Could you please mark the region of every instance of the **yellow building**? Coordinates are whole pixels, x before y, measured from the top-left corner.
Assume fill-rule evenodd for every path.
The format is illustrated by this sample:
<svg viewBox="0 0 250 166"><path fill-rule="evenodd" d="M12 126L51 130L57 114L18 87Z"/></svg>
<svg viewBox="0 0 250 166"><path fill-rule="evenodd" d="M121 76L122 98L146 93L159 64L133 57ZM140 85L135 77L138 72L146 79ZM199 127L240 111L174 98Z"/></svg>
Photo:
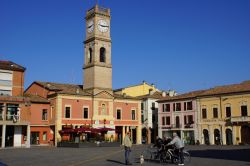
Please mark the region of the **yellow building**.
<svg viewBox="0 0 250 166"><path fill-rule="evenodd" d="M241 144L250 144L250 110L249 112L250 104L250 81L246 81L239 84L228 85L216 87L205 91L197 97L198 111L198 127L199 139L202 144L219 144L228 145L232 144L236 145Z"/></svg>
<svg viewBox="0 0 250 166"><path fill-rule="evenodd" d="M144 83L136 85L123 88L115 90L115 92L123 95L126 95L134 97L142 96L147 95L152 92L152 93L158 91L156 92L160 92L161 91L156 88L155 88L154 84L149 84L144 81L142 82Z"/></svg>

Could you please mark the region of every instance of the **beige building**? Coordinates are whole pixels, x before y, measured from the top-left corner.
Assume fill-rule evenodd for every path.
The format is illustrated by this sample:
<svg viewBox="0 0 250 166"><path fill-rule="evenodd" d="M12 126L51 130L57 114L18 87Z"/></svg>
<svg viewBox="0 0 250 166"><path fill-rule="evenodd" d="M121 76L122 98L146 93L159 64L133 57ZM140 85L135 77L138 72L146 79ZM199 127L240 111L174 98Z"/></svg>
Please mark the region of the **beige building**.
<svg viewBox="0 0 250 166"><path fill-rule="evenodd" d="M236 145L241 144L250 144L250 114L249 110L250 106L250 81L246 81L239 84L228 85L224 86L219 86L205 91L197 96L198 120L198 129L199 139L202 144L219 144L228 145L232 144Z"/></svg>

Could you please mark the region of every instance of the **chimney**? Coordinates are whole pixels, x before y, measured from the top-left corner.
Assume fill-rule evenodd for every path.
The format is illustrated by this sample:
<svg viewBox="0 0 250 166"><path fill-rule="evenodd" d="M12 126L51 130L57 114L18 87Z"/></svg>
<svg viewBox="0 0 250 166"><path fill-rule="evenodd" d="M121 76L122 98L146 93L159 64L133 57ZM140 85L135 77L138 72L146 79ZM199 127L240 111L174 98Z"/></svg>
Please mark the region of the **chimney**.
<svg viewBox="0 0 250 166"><path fill-rule="evenodd" d="M153 89L149 89L149 95L153 95L154 93Z"/></svg>
<svg viewBox="0 0 250 166"><path fill-rule="evenodd" d="M166 97L166 92L164 90L162 93L162 97Z"/></svg>

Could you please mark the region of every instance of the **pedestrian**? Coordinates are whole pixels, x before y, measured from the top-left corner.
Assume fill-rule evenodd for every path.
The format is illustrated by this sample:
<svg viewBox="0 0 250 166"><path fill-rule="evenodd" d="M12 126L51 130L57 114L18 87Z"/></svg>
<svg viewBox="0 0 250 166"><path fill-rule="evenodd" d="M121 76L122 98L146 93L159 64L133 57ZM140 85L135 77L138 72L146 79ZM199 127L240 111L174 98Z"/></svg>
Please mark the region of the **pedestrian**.
<svg viewBox="0 0 250 166"><path fill-rule="evenodd" d="M132 144L131 139L130 132L127 132L127 133L124 139L125 154L125 164L128 165L132 165L129 161L129 157L131 150Z"/></svg>
<svg viewBox="0 0 250 166"><path fill-rule="evenodd" d="M182 140L181 140L177 134L178 133L173 133L173 140L169 143L166 145L174 145L176 147L178 154L179 160L179 164L177 165L184 165L184 155L183 157L184 144Z"/></svg>

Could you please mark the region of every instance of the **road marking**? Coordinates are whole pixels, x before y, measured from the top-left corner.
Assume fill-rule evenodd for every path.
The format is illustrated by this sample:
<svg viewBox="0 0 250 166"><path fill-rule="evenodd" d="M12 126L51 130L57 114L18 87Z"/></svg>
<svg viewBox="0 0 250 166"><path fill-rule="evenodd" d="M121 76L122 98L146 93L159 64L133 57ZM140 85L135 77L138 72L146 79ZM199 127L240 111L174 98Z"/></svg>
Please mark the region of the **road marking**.
<svg viewBox="0 0 250 166"><path fill-rule="evenodd" d="M99 156L86 160L73 164L67 166L75 166L82 165L82 164L96 160L101 160L99 159L105 158L110 156L121 152L125 150L120 150L118 151L113 152L111 153L107 153L109 154Z"/></svg>

